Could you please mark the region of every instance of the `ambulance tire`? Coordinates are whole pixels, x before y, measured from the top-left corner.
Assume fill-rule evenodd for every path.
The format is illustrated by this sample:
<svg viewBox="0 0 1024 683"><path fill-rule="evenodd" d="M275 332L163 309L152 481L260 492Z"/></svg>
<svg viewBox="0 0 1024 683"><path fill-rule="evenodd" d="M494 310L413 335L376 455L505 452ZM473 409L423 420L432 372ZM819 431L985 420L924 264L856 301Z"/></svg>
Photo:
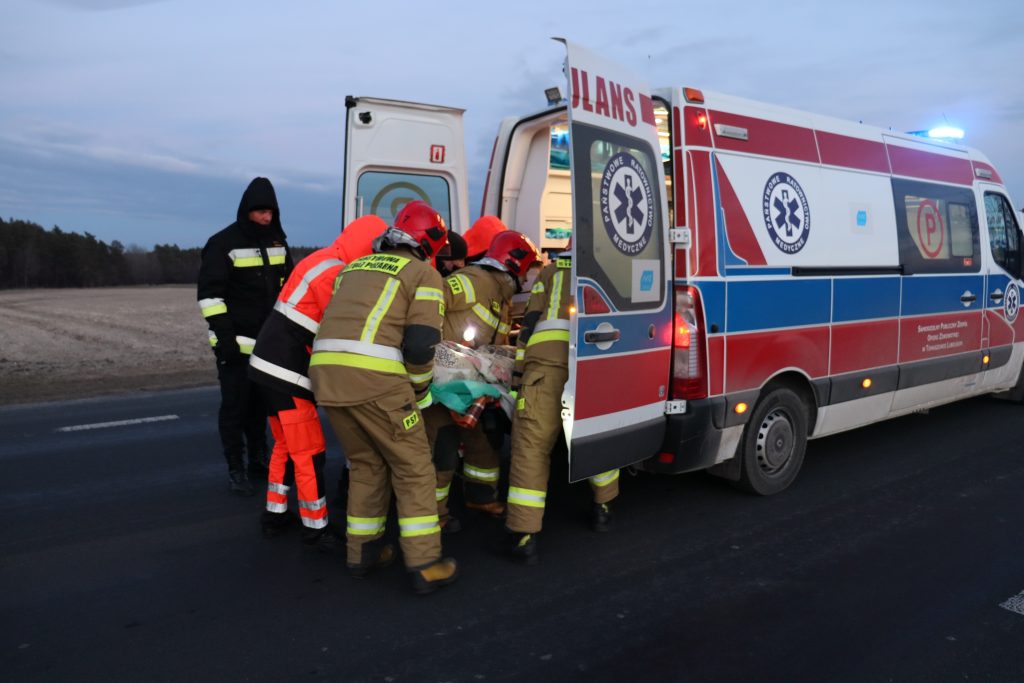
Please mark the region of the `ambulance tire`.
<svg viewBox="0 0 1024 683"><path fill-rule="evenodd" d="M790 388L778 386L770 390L758 401L745 428L738 452L740 476L735 486L741 490L763 496L773 495L786 489L795 479L802 465L806 449L809 417L806 403Z"/></svg>

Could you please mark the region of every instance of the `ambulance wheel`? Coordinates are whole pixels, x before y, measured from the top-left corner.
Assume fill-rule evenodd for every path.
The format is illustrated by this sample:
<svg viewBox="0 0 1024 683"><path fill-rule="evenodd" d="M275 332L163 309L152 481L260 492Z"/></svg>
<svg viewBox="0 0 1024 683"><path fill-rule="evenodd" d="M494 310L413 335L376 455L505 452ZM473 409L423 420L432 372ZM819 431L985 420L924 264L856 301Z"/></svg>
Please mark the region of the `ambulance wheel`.
<svg viewBox="0 0 1024 683"><path fill-rule="evenodd" d="M742 490L764 496L776 494L787 488L795 479L802 465L806 448L809 417L805 402L792 390L785 387L777 387L770 390L757 404L744 431L737 456L740 460L740 477L735 485Z"/></svg>

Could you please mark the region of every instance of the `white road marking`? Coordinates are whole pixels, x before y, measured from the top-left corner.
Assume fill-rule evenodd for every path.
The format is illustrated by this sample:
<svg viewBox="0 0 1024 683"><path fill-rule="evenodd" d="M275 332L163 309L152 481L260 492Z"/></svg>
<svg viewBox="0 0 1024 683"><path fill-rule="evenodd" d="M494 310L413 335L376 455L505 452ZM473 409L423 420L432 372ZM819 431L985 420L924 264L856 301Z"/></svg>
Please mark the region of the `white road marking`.
<svg viewBox="0 0 1024 683"><path fill-rule="evenodd" d="M108 428L174 420L180 419L178 415L164 415L158 416L125 420L89 424L68 426L62 427L54 430L58 432L72 432Z"/></svg>
<svg viewBox="0 0 1024 683"><path fill-rule="evenodd" d="M998 606L1018 614L1024 615L1024 591L1023 591L1017 595L1010 598Z"/></svg>

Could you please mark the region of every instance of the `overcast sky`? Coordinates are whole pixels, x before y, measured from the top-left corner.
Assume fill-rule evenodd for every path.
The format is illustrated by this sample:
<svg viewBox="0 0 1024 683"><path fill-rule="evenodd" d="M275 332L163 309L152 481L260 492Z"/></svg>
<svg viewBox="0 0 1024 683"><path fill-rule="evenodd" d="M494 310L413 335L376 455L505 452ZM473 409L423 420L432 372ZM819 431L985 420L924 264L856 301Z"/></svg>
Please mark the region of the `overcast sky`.
<svg viewBox="0 0 1024 683"><path fill-rule="evenodd" d="M471 214L478 213L485 167L500 118L542 109L544 88L560 83L564 48L549 38L561 35L630 66L656 85L689 85L902 130L924 129L945 121L967 129L966 143L985 152L1001 172L1018 209L1024 204L1024 6L1020 0L807 2L579 1L405 1L255 0L5 0L0 33L0 215L146 247L161 243L200 247L209 235L233 220L241 193L252 176L266 175L275 183L290 244L315 246L329 242L339 229L343 152L344 98L348 93L465 107Z"/></svg>

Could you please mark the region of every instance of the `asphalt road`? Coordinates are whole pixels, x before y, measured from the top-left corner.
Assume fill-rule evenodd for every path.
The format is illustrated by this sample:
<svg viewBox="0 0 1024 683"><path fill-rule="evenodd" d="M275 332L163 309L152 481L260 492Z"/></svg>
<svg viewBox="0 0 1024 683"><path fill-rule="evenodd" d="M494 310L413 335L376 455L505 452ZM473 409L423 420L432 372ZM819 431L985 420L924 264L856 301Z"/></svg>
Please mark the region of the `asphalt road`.
<svg viewBox="0 0 1024 683"><path fill-rule="evenodd" d="M458 558L464 578L429 597L414 597L399 565L363 581L346 576L343 558L308 552L294 535L265 541L258 533L262 499L230 496L216 435L216 390L202 389L0 409L0 678L7 681L277 681L321 678L338 681L651 680L694 681L1024 681L1024 407L984 398L811 443L803 472L792 489L774 498L751 498L704 474L665 477L624 475L614 531L597 535L587 529L588 489L564 484L564 466L557 468L541 542L542 562L532 568L511 564L490 548L501 527L489 519L463 514L465 530L446 539L446 552ZM159 417L156 421L65 431L60 428ZM336 449L329 465L330 496L340 465Z"/></svg>

